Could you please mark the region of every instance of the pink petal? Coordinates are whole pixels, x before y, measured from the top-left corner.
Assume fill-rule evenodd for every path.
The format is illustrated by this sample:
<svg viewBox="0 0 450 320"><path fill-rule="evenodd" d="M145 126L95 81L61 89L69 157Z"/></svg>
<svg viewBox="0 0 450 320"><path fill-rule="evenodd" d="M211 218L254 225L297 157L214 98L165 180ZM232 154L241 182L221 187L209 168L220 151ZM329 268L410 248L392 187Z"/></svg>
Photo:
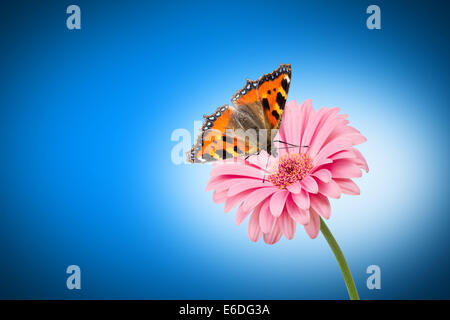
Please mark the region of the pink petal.
<svg viewBox="0 0 450 320"><path fill-rule="evenodd" d="M295 145L301 146L301 141L308 124L315 113L314 109L312 107L312 100L305 100L300 107L296 101L290 101L286 103L282 122L278 133L275 140L286 142ZM299 148L287 148L286 145L279 142L275 144L278 149L279 157L287 153L299 153ZM300 148L301 150L305 149Z"/></svg>
<svg viewBox="0 0 450 320"><path fill-rule="evenodd" d="M331 180L332 176L330 171L326 169L320 169L311 174L311 175L316 177L323 182L327 183Z"/></svg>
<svg viewBox="0 0 450 320"><path fill-rule="evenodd" d="M298 207L294 201L292 197L292 196L288 198L286 202L286 206L288 213L292 219L296 222L300 224L308 224L310 219L309 214L309 210L304 210Z"/></svg>
<svg viewBox="0 0 450 320"><path fill-rule="evenodd" d="M262 232L259 223L260 206L258 206L253 212L250 218L250 220L248 226L248 234L251 241L256 242L259 240L262 235Z"/></svg>
<svg viewBox="0 0 450 320"><path fill-rule="evenodd" d="M273 143L278 153L278 157L280 157L286 154L292 154L299 153L300 149L300 146L291 142L287 139L285 138L281 135L276 135L273 141Z"/></svg>
<svg viewBox="0 0 450 320"><path fill-rule="evenodd" d="M303 188L310 193L317 193L318 191L318 185L315 179L308 175L304 177L301 182L302 188Z"/></svg>
<svg viewBox="0 0 450 320"><path fill-rule="evenodd" d="M310 207L310 201L308 192L305 190L303 188L300 194L291 194L291 196L294 201L298 207L304 210L308 210Z"/></svg>
<svg viewBox="0 0 450 320"><path fill-rule="evenodd" d="M213 201L217 204L225 202L227 199L227 191L217 191L216 189L213 193Z"/></svg>
<svg viewBox="0 0 450 320"><path fill-rule="evenodd" d="M246 199L244 203L244 210L250 210L256 206L258 204L271 195L279 190L279 189L272 187L274 188L263 188L257 189L252 191L248 197Z"/></svg>
<svg viewBox="0 0 450 320"><path fill-rule="evenodd" d="M319 170L321 169L320 167L327 164L331 164L333 161L333 160L326 158L322 158L324 159L319 160L315 162L314 163L315 159L314 161L313 159L314 167L311 171L310 174L314 173L314 172Z"/></svg>
<svg viewBox="0 0 450 320"><path fill-rule="evenodd" d="M301 144L310 146L313 135L317 128L319 122L323 116L326 112L326 108L321 108L320 110L312 115L309 120L306 128L303 135Z"/></svg>
<svg viewBox="0 0 450 320"><path fill-rule="evenodd" d="M276 220L276 218L271 214L269 206L269 200L266 200L263 204L260 211L259 221L261 229L263 233L270 233L272 230L275 224Z"/></svg>
<svg viewBox="0 0 450 320"><path fill-rule="evenodd" d="M345 149L349 149L352 145L351 141L344 139L336 139L325 145L320 151L313 159L313 165L318 167L318 163L325 159L329 156Z"/></svg>
<svg viewBox="0 0 450 320"><path fill-rule="evenodd" d="M254 190L247 190L249 191L245 191L233 196L228 198L225 203L224 210L224 212L228 212L241 202L245 200L253 191Z"/></svg>
<svg viewBox="0 0 450 320"><path fill-rule="evenodd" d="M353 145L356 145L361 144L367 141L367 140L364 136L359 133L356 133L352 134L345 135L346 139L347 138L351 141Z"/></svg>
<svg viewBox="0 0 450 320"><path fill-rule="evenodd" d="M237 225L239 226L245 219L250 213L252 211L247 211L243 209L243 204L242 202L238 209L236 213L235 220Z"/></svg>
<svg viewBox="0 0 450 320"><path fill-rule="evenodd" d="M349 159L339 159L341 160L337 160L330 165L329 168L333 178L350 178L361 177L362 173L360 169L357 164L353 160Z"/></svg>
<svg viewBox="0 0 450 320"><path fill-rule="evenodd" d="M216 191L222 191L227 190L233 185L248 181L260 181L261 183L261 180L252 178L235 176L226 175L216 176L210 179L210 181L207 186L207 191L212 189L216 189Z"/></svg>
<svg viewBox="0 0 450 320"><path fill-rule="evenodd" d="M310 147L308 151L309 155L314 158L322 147L329 136L335 127L343 120L341 115L337 115L339 108L329 108L323 115L318 128L317 128L315 133L312 139Z"/></svg>
<svg viewBox="0 0 450 320"><path fill-rule="evenodd" d="M333 180L332 180L328 183L324 183L320 181L318 181L319 188L319 192L328 197L334 198L336 199L340 198L341 194L341 190L338 184Z"/></svg>
<svg viewBox="0 0 450 320"><path fill-rule="evenodd" d="M318 194L316 195L311 195L311 207L321 216L326 219L330 219L329 218L331 214L331 208L330 203L327 197L322 195L323 194Z"/></svg>
<svg viewBox="0 0 450 320"><path fill-rule="evenodd" d="M261 150L259 153L251 156L247 159L248 162L264 170L269 169L273 166L276 160L275 158L268 154L265 150Z"/></svg>
<svg viewBox="0 0 450 320"><path fill-rule="evenodd" d="M274 193L270 199L270 210L273 216L277 217L280 216L284 208L286 200L289 194L289 192L285 190L280 190L275 193Z"/></svg>
<svg viewBox="0 0 450 320"><path fill-rule="evenodd" d="M298 128L297 132L300 132L300 136L303 137L306 129L310 120L314 115L315 111L312 106L312 101L313 100L309 99L304 101L300 107L301 114L299 118L297 119L293 118L297 121Z"/></svg>
<svg viewBox="0 0 450 320"><path fill-rule="evenodd" d="M229 196L233 196L241 192L251 189L259 188L264 187L271 187L272 185L273 184L268 181L263 182L262 180L252 179L233 179L238 181L232 181L233 184L230 186L227 195Z"/></svg>
<svg viewBox="0 0 450 320"><path fill-rule="evenodd" d="M273 143L277 151L278 157L279 158L289 153L289 148L282 147L283 145L281 143L275 142ZM284 141L283 138L277 135L274 139L275 141L277 140Z"/></svg>
<svg viewBox="0 0 450 320"><path fill-rule="evenodd" d="M320 219L318 214L312 209L310 209L310 223L304 226L305 230L311 239L312 239L316 238L320 230Z"/></svg>
<svg viewBox="0 0 450 320"><path fill-rule="evenodd" d="M352 150L356 157L358 161L356 163L363 169L368 173L369 172L369 168L367 163L365 159L359 150L355 148L350 149Z"/></svg>
<svg viewBox="0 0 450 320"><path fill-rule="evenodd" d="M347 140L351 141L353 146L354 145L360 144L368 140L359 132L359 131L352 127L347 125L349 123L347 122L346 122L341 125L335 128L330 136L331 139L344 138Z"/></svg>
<svg viewBox="0 0 450 320"><path fill-rule="evenodd" d="M217 186L220 186L220 184L226 181L228 181L229 177L230 176L215 176L208 181L205 191L208 192L217 188Z"/></svg>
<svg viewBox="0 0 450 320"><path fill-rule="evenodd" d="M302 189L301 190L301 186L300 182L296 181L298 182L296 182L292 184L287 186L287 189L292 193L298 194L300 193ZM330 176L331 178L331 174L330 172Z"/></svg>
<svg viewBox="0 0 450 320"><path fill-rule="evenodd" d="M285 147L288 146L284 143L281 142L287 142L288 140L284 134L280 126L280 131L279 129L273 140L273 147L275 147L277 151L278 155L278 159L279 158L289 153L289 148ZM283 115L283 117L286 112L286 110Z"/></svg>
<svg viewBox="0 0 450 320"><path fill-rule="evenodd" d="M279 227L281 232L285 235L286 238L290 240L294 237L296 228L296 224L295 222L289 215L286 211L284 211L279 218L277 223Z"/></svg>
<svg viewBox="0 0 450 320"><path fill-rule="evenodd" d="M264 171L256 168L252 166L248 165L232 163L223 163L223 164L215 166L211 171L210 175L214 177L220 175L232 175L246 177L250 177L263 179L264 175Z"/></svg>
<svg viewBox="0 0 450 320"><path fill-rule="evenodd" d="M286 103L280 128L275 140L279 140L287 142L294 145L300 145L300 140L302 132L303 118L305 114L306 109L303 111L296 101L290 101ZM279 152L281 149L283 153L295 153L295 148L282 148L282 144L278 143L277 144ZM297 151L298 154L298 148Z"/></svg>
<svg viewBox="0 0 450 320"><path fill-rule="evenodd" d="M350 179L334 179L334 180L338 185L340 188L342 192L342 193L352 195L358 195L360 194L360 190L358 186Z"/></svg>
<svg viewBox="0 0 450 320"><path fill-rule="evenodd" d="M269 233L265 233L263 234L264 240L266 244L273 244L279 241L280 240L282 235L280 230L278 226L276 224L273 231Z"/></svg>
<svg viewBox="0 0 450 320"><path fill-rule="evenodd" d="M338 152L334 154L329 157L330 159L335 160L349 158L349 159L356 158L355 154L352 151L348 150L345 150Z"/></svg>
<svg viewBox="0 0 450 320"><path fill-rule="evenodd" d="M345 128L349 121L345 119L348 117L346 114L336 114L333 120L333 128L326 138L325 142L322 144L324 145L335 139L342 132L342 128Z"/></svg>

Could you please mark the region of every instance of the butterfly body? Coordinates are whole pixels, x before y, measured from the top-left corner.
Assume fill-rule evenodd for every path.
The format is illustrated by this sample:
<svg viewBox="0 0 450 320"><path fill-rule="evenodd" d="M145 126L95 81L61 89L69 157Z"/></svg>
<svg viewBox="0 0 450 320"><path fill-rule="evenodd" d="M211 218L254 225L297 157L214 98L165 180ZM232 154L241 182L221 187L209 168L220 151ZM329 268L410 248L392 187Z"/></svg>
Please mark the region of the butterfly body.
<svg viewBox="0 0 450 320"><path fill-rule="evenodd" d="M265 75L254 81L247 80L246 85L234 95L231 99L233 105L225 105L218 108L213 114L204 116L205 120L196 142L187 156L188 161L194 163L201 163L255 154L261 150L265 150L272 154L272 140L279 126L288 94L291 76L291 65L281 65L271 73Z"/></svg>

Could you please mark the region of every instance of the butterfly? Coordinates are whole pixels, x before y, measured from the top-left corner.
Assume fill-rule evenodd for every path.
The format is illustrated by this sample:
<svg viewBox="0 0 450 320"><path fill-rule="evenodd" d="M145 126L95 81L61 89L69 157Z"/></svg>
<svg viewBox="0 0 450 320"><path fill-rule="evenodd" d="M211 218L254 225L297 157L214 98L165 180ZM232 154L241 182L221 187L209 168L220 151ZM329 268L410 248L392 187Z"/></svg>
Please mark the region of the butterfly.
<svg viewBox="0 0 450 320"><path fill-rule="evenodd" d="M205 121L196 142L187 154L187 160L192 163L202 163L256 154L261 150L265 150L269 153L275 152L272 147L272 142L281 122L291 80L291 64L283 64L271 73L261 76L258 80L252 81L248 79L244 87L231 97L232 106L228 105L220 106L212 115L204 115Z"/></svg>

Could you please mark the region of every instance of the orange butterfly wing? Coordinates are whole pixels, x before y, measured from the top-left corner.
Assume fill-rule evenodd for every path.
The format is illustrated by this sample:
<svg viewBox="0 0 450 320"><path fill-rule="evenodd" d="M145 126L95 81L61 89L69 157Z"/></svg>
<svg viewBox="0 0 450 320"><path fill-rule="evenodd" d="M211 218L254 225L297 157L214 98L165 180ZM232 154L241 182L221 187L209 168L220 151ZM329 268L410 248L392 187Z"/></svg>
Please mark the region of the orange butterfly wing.
<svg viewBox="0 0 450 320"><path fill-rule="evenodd" d="M225 105L218 108L213 114L204 116L205 121L201 129L201 132L190 152L187 153L187 161L195 163L200 163L236 157L255 153L259 151L257 144L238 134L231 136L227 130L246 129L250 128L263 129L277 129L281 120L288 93L291 75L291 69L290 65L282 65L277 69L269 74L264 75L257 80L253 81L248 80L244 88L238 91L231 99L235 107Z"/></svg>
<svg viewBox="0 0 450 320"><path fill-rule="evenodd" d="M197 139L196 143L188 154L188 161L195 163L205 162L237 157L237 156L247 154L249 150L249 145L235 137L231 137L226 134L226 130L230 129L230 124L232 121L233 114L236 110L227 105L225 105L218 108L213 114L204 116L205 122L201 129L201 132Z"/></svg>
<svg viewBox="0 0 450 320"><path fill-rule="evenodd" d="M277 129L281 120L289 89L291 78L291 65L287 64L288 65L282 65L271 73L264 75L255 81L251 81L247 80L246 86L232 97L232 101L234 105L238 106L250 105L256 102L262 106L271 129Z"/></svg>

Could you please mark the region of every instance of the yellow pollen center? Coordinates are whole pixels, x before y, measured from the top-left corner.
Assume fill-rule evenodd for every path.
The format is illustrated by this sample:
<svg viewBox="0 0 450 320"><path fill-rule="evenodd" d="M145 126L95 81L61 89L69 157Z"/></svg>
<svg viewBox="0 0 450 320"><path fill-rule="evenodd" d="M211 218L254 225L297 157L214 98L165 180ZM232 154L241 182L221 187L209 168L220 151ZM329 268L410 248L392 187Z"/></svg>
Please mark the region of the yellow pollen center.
<svg viewBox="0 0 450 320"><path fill-rule="evenodd" d="M313 168L312 161L311 157L307 153L295 154L286 154L280 157L274 169L274 173L269 176L268 179L271 183L281 189L286 189L286 187L296 182L304 179Z"/></svg>

